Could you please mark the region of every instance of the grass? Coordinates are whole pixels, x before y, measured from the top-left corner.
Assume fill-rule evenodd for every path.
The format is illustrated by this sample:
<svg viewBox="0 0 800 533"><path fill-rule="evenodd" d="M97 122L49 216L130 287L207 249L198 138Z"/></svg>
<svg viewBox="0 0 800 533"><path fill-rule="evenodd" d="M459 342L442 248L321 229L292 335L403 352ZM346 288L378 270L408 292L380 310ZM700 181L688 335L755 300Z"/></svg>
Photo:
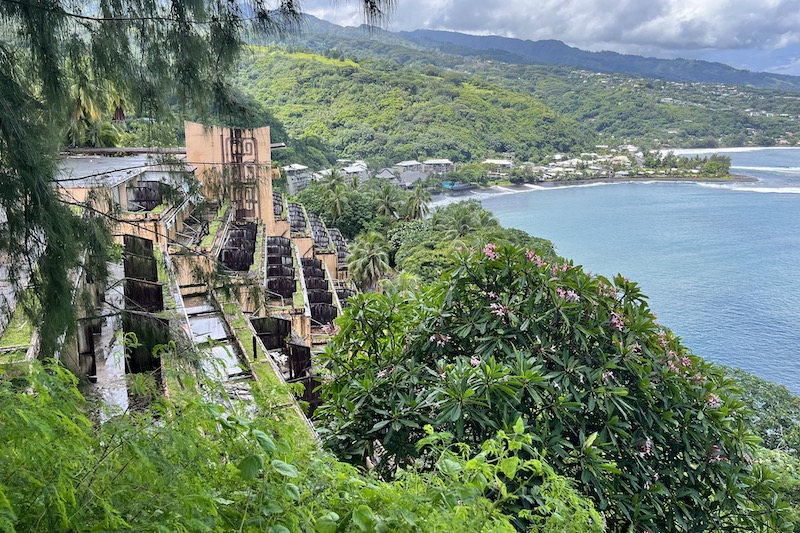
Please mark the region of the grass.
<svg viewBox="0 0 800 533"><path fill-rule="evenodd" d="M23 308L22 302L18 302L8 326L0 339L0 348L16 346L26 346L30 345L34 330L33 324L26 315ZM26 294L23 298L29 297Z"/></svg>
<svg viewBox="0 0 800 533"><path fill-rule="evenodd" d="M171 290L171 280L170 280L166 270L166 265L161 251L158 247L154 247L154 256L156 260L157 268L157 280L162 283L162 292L165 304L165 308L176 309L177 305Z"/></svg>
<svg viewBox="0 0 800 533"><path fill-rule="evenodd" d="M220 228L230 206L230 200L225 200L218 209L216 217L209 225L209 234L204 237L199 246L206 249L210 248L213 243L217 233Z"/></svg>
<svg viewBox="0 0 800 533"><path fill-rule="evenodd" d="M302 292L294 292L293 295L293 307L296 309L300 309L305 307L305 303Z"/></svg>
<svg viewBox="0 0 800 533"><path fill-rule="evenodd" d="M224 216L230 205L230 200L226 199L220 206L218 209L217 214L217 218L220 219L224 218Z"/></svg>
<svg viewBox="0 0 800 533"><path fill-rule="evenodd" d="M257 233L254 257L252 265L250 266L249 273L252 274L258 273L261 269L262 264L264 260L263 251L263 247L265 228L260 222L257 227Z"/></svg>
<svg viewBox="0 0 800 533"><path fill-rule="evenodd" d="M221 225L221 220L217 219L210 223L209 230L209 234L205 236L202 240L200 244L201 248L210 248L213 243L215 236Z"/></svg>
<svg viewBox="0 0 800 533"><path fill-rule="evenodd" d="M158 205L153 209L150 212L151 215L158 215L168 208L168 204L166 203L162 203Z"/></svg>
<svg viewBox="0 0 800 533"><path fill-rule="evenodd" d="M17 349L4 353L0 353L0 362L7 364L12 363L20 362L24 361L26 356L27 350L23 349Z"/></svg>
<svg viewBox="0 0 800 533"><path fill-rule="evenodd" d="M253 340L254 336L246 318L238 305L232 301L221 298L220 303L224 311L231 319L230 324L234 334L242 344L246 356L261 387L268 389L272 389L284 399L283 403L287 406L286 413L292 426L288 432L306 444L313 445L314 439L308 429L306 423L295 410L288 407L292 400L290 388L283 384L270 363L264 359L268 356L264 352L259 352L259 358L253 351Z"/></svg>

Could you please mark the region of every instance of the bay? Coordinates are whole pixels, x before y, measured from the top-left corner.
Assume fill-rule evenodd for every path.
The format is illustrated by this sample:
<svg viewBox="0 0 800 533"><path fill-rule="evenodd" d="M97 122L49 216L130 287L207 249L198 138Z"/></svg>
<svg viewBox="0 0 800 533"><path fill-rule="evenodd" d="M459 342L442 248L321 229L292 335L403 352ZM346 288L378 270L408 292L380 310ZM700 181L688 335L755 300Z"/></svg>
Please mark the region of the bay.
<svg viewBox="0 0 800 533"><path fill-rule="evenodd" d="M534 188L522 193L484 196L482 205L493 212L504 226L518 228L553 241L559 254L597 273L609 276L619 273L640 284L660 322L676 332L695 353L715 362L742 368L800 393L800 150L748 150L722 151L733 158L732 172L759 178L756 183L695 183L639 182L544 188ZM687 150L688 155L707 153Z"/></svg>

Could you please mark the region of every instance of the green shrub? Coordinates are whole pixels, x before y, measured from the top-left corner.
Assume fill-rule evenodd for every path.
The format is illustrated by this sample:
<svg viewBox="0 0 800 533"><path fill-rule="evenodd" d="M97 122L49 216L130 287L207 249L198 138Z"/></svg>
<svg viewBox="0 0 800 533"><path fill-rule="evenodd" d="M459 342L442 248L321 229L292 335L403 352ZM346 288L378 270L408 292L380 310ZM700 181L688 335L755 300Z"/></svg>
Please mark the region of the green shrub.
<svg viewBox="0 0 800 533"><path fill-rule="evenodd" d="M337 322L341 330L323 357L331 372L323 389L326 403L318 412L327 425L324 437L328 446L346 460L362 465L368 458L389 478L396 469L430 462L413 444L425 437L426 423L475 451L499 431L508 431L520 417L533 437L532 448L519 449L520 461L542 454L559 474L573 478L582 492L594 500L613 531L769 530L792 527L785 518L786 506L773 502L772 475L749 459L757 439L748 428L747 410L719 369L690 353L670 331L658 325L637 285L619 276L612 282L567 263L550 262L531 250L491 244L458 255L458 265L441 284L415 294L364 295L351 300L351 306ZM543 506L540 489L541 479L534 476L513 489L518 498L505 504L509 512L534 513Z"/></svg>

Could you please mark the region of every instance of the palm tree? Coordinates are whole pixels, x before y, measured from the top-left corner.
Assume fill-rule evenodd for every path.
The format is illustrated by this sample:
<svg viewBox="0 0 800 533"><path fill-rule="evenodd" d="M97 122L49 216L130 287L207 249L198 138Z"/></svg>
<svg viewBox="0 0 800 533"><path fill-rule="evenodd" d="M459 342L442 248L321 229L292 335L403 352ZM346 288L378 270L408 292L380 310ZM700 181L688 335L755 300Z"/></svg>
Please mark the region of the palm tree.
<svg viewBox="0 0 800 533"><path fill-rule="evenodd" d="M340 184L331 189L326 190L325 197L329 204L329 209L334 222L341 218L349 202L348 190L345 186Z"/></svg>
<svg viewBox="0 0 800 533"><path fill-rule="evenodd" d="M420 183L417 184L412 194L408 198L404 207L405 219L408 220L421 219L430 211L427 204L431 199L431 195L424 189Z"/></svg>
<svg viewBox="0 0 800 533"><path fill-rule="evenodd" d="M336 168L332 168L330 174L320 182L321 185L324 191L331 192L335 190L339 186L343 186L345 183L344 176Z"/></svg>
<svg viewBox="0 0 800 533"><path fill-rule="evenodd" d="M96 137L99 131L103 112L108 106L107 90L111 84L98 80L91 74L84 73L75 76L69 86L71 105L67 134L69 143L73 146L84 144L87 140L87 136L93 132L89 131L94 127Z"/></svg>
<svg viewBox="0 0 800 533"><path fill-rule="evenodd" d="M355 240L350 249L350 254L348 258L348 267L352 280L365 292L374 292L380 279L390 272L389 259L389 246L385 238L375 231L360 235Z"/></svg>
<svg viewBox="0 0 800 533"><path fill-rule="evenodd" d="M380 281L381 290L386 294L407 294L411 291L416 290L419 286L419 277L412 273L407 271L401 271L393 277L389 279L384 279Z"/></svg>
<svg viewBox="0 0 800 533"><path fill-rule="evenodd" d="M350 178L350 186L353 190L357 190L359 186L360 180L358 174L353 174Z"/></svg>
<svg viewBox="0 0 800 533"><path fill-rule="evenodd" d="M375 191L374 196L378 203L378 214L390 218L396 219L398 216L397 209L399 201L399 189L394 185L386 181L380 188Z"/></svg>
<svg viewBox="0 0 800 533"><path fill-rule="evenodd" d="M465 202L449 206L442 210L435 212L432 218L433 227L437 230L443 232L445 237L452 240L460 239L470 234L481 231L491 230L499 226L497 219L489 212L480 208L479 204L471 202Z"/></svg>

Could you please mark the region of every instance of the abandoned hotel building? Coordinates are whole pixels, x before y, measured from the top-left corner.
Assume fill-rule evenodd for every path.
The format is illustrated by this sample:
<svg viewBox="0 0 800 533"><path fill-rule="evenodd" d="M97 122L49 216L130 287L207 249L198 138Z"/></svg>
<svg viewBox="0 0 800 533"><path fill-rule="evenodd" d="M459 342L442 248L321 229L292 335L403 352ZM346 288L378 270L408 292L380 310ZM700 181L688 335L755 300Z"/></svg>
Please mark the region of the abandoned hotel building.
<svg viewBox="0 0 800 533"><path fill-rule="evenodd" d="M186 147L153 153L138 149L119 149L115 157L96 152L67 155L60 164L61 182L64 197L113 216L115 239L123 249L121 262L111 265L109 280L100 287L78 271L72 278L76 289L91 295L87 309L81 309L75 333L62 342L57 358L71 371L88 382L89 394L96 394L112 412L129 408L128 374L153 374L165 395L176 381L165 378L166 365L184 366L182 371L200 370L222 384L229 397L247 398L250 383L273 371L279 380L303 383L301 396L312 413L318 401L312 354L327 345L329 327L353 292L346 267L347 245L338 229L326 226L320 217L273 191L272 181L280 178L280 171L272 166L269 128L241 129L208 126L186 122ZM8 280L0 286L0 365L22 365L38 356L37 332L29 325ZM183 352L197 354L191 361L160 357L154 347L172 342Z"/></svg>

